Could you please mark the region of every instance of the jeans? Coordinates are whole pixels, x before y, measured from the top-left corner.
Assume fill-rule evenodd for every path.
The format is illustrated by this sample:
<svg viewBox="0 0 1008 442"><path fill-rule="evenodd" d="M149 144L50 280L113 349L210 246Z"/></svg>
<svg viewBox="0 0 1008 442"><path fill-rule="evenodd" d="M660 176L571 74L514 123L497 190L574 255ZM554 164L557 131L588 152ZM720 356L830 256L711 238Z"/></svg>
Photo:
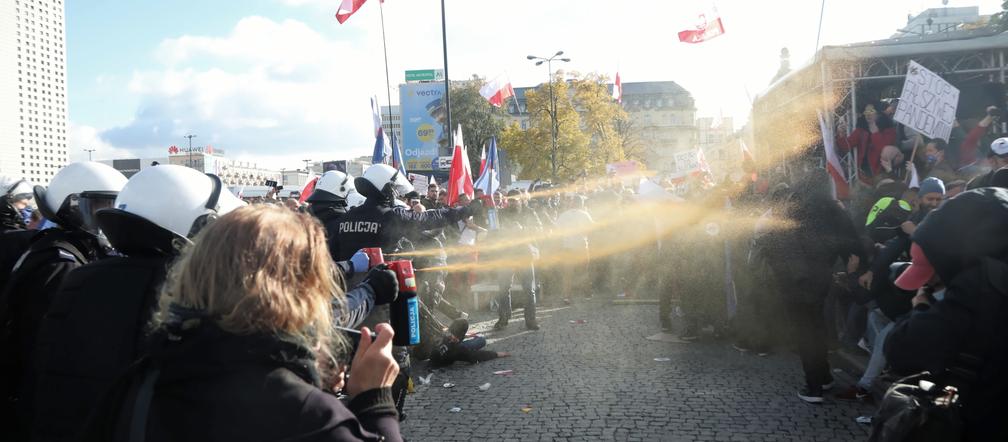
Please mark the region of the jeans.
<svg viewBox="0 0 1008 442"><path fill-rule="evenodd" d="M524 317L526 324L534 324L536 321L536 285L534 265L529 264L527 268L521 269L502 269L498 275L499 294L497 299L499 307L499 319L503 322L510 320L512 311L511 292L511 285L516 275L519 279L526 296L524 310Z"/></svg>
<svg viewBox="0 0 1008 442"><path fill-rule="evenodd" d="M486 339L480 336L479 336L468 339L466 339L459 343L459 345L467 350L472 351L477 351L483 348L487 345Z"/></svg>
<svg viewBox="0 0 1008 442"><path fill-rule="evenodd" d="M866 339L870 339L872 351L867 367L863 375L857 383L857 386L867 391L885 367L887 362L883 351L884 344L888 335L895 326L895 322L893 322L883 315L879 309L875 309L869 313L868 321L868 325L866 329Z"/></svg>

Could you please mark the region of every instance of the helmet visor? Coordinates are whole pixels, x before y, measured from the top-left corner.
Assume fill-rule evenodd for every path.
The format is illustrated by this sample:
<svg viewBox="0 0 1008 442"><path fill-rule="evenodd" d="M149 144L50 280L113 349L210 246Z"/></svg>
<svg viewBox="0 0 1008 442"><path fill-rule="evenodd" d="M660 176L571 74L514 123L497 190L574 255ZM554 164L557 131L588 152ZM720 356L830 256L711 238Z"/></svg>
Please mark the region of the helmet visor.
<svg viewBox="0 0 1008 442"><path fill-rule="evenodd" d="M80 217L81 226L84 230L98 235L100 228L97 219L96 214L98 210L114 207L114 203L117 195L115 192L82 192L77 200L77 212Z"/></svg>

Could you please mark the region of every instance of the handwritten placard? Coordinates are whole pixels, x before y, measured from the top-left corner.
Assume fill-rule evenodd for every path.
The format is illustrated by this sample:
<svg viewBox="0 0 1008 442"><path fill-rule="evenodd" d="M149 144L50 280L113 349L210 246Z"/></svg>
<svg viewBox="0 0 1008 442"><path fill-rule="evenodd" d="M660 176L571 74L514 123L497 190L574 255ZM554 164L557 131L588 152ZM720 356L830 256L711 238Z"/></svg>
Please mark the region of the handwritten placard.
<svg viewBox="0 0 1008 442"><path fill-rule="evenodd" d="M897 109L893 119L930 138L940 138L948 141L954 123L960 91L942 78L914 61L910 61L905 82Z"/></svg>

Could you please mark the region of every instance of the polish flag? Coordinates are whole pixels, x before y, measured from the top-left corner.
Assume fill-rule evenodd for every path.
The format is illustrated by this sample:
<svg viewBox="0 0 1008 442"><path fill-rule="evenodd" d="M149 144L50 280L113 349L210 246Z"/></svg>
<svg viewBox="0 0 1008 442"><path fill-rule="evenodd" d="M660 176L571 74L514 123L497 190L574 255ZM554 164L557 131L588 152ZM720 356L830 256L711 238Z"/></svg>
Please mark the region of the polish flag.
<svg viewBox="0 0 1008 442"><path fill-rule="evenodd" d="M335 17L341 25L345 22L364 4L366 0L342 0Z"/></svg>
<svg viewBox="0 0 1008 442"><path fill-rule="evenodd" d="M910 168L910 172L911 172L910 176L909 189L920 189L920 180L915 165L911 161Z"/></svg>
<svg viewBox="0 0 1008 442"><path fill-rule="evenodd" d="M480 163L480 168L479 173L481 177L483 173L484 173L486 165L487 160L486 153L486 146L484 145L481 150Z"/></svg>
<svg viewBox="0 0 1008 442"><path fill-rule="evenodd" d="M818 118L821 130L827 164L827 169L833 180L833 185L834 196L838 199L849 199L849 184L843 173L843 168L836 153L834 133L831 127L827 124L821 111L818 111Z"/></svg>
<svg viewBox="0 0 1008 442"><path fill-rule="evenodd" d="M482 189L485 195L491 197L491 202L493 193L497 191L500 187L499 168L499 158L497 152L497 146L495 138L491 138L489 154L484 168L482 168L480 176L476 181L474 185L476 189Z"/></svg>
<svg viewBox="0 0 1008 442"><path fill-rule="evenodd" d="M725 31L721 19L716 10L712 8L710 12L704 13L700 13L697 18L695 29L689 29L678 32L680 42L693 44L703 42L724 34Z"/></svg>
<svg viewBox="0 0 1008 442"><path fill-rule="evenodd" d="M465 194L471 199L474 193L471 170L469 163L468 156L463 141L461 126L460 124L454 136L455 144L452 159L451 167L449 173L447 202L450 207L457 202L459 195Z"/></svg>
<svg viewBox="0 0 1008 442"><path fill-rule="evenodd" d="M621 80L620 76L617 70L613 87L612 93L612 97L617 103L621 103L623 92Z"/></svg>
<svg viewBox="0 0 1008 442"><path fill-rule="evenodd" d="M315 177L307 182L300 194L298 201L301 203L305 203L308 198L312 195L314 191L319 177Z"/></svg>
<svg viewBox="0 0 1008 442"><path fill-rule="evenodd" d="M506 99L515 96L514 91L510 82L502 82L499 76L498 77L484 85L480 90L480 94L491 103L490 104L496 107L501 107Z"/></svg>

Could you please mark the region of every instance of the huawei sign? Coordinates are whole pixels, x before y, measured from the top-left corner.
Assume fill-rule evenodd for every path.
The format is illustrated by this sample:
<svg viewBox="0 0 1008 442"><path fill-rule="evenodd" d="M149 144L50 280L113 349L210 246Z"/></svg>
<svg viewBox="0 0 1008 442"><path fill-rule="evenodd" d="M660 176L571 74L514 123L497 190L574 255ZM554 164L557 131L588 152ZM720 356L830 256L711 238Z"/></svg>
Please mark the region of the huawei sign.
<svg viewBox="0 0 1008 442"><path fill-rule="evenodd" d="M168 148L169 155L170 154L176 154L180 152L180 150L177 146L173 145Z"/></svg>

